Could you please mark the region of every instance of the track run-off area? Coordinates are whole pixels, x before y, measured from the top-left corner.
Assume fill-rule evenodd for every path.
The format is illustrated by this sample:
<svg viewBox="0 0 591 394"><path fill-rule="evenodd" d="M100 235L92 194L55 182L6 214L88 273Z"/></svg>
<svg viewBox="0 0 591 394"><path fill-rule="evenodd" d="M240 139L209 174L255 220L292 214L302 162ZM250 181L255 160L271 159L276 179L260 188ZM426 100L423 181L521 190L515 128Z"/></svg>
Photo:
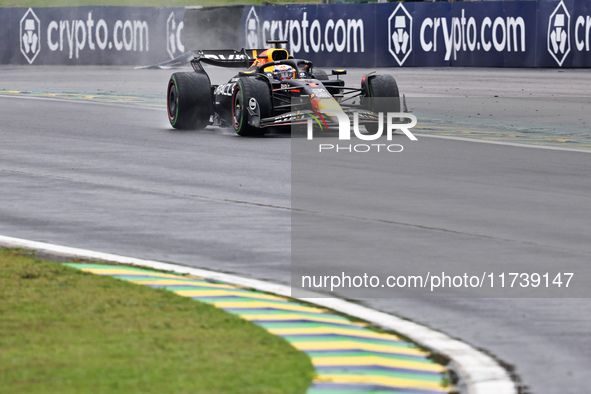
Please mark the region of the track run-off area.
<svg viewBox="0 0 591 394"><path fill-rule="evenodd" d="M171 70L137 70L127 67L26 67L4 66L0 68L0 235L209 269L284 284L290 284L291 234L291 139L288 133L276 133L264 138L240 138L229 130L175 131L166 118L165 89ZM396 264L428 260L445 262L449 260L504 270L511 261L528 261L541 272L556 270L563 264L583 269L591 259L591 135L584 111L589 109L591 75L583 70L421 69L378 70L395 76L411 112L428 121L414 130L419 139L414 146L404 141L405 155L392 166L364 170L388 176L401 187L398 196L393 194L389 214L397 219L383 223L397 249ZM503 362L531 393L580 393L588 391L588 371L591 366L591 305L588 298L480 298L369 298L361 300L365 305L417 322L482 349ZM565 105L561 120L533 120L536 104L546 116L549 109ZM213 83L226 82L235 72L213 68L210 73ZM356 87L366 70L349 70L346 81ZM502 112L507 117L501 128L481 118ZM373 274L389 275L390 267L375 266ZM347 226L361 225L363 218L347 217ZM555 128L527 128L530 124L555 123ZM327 186L326 193L339 194Z"/></svg>

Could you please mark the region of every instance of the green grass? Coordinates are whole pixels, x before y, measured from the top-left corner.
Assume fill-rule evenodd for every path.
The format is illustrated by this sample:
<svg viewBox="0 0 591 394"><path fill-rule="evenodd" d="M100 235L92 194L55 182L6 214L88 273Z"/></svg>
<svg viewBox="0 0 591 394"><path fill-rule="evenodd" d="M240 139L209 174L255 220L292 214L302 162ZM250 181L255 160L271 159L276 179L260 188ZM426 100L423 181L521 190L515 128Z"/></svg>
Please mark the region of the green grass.
<svg viewBox="0 0 591 394"><path fill-rule="evenodd" d="M238 393L288 393L305 392L313 376L313 368L307 356L296 350L283 340L248 322L210 306L169 292L136 285L109 277L100 277L52 262L41 261L27 256L21 251L0 249L0 392L5 393Z"/></svg>
<svg viewBox="0 0 591 394"><path fill-rule="evenodd" d="M0 7L58 7L90 5L128 6L150 6L155 7L196 6L215 6L237 4L251 4L260 5L269 3L268 1L260 0L242 0L238 1L234 0L171 0L167 1L157 0L62 0L0 0ZM307 2L319 4L320 0L279 0L270 3L280 4L301 3Z"/></svg>

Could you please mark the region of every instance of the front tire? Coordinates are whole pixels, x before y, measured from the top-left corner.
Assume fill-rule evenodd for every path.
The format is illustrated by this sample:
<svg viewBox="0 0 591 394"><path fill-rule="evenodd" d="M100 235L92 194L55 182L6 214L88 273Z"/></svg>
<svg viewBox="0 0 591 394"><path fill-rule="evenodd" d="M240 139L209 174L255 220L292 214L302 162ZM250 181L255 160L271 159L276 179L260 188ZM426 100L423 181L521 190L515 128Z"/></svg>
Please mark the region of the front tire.
<svg viewBox="0 0 591 394"><path fill-rule="evenodd" d="M173 128L188 130L205 128L208 124L212 111L212 107L213 103L209 78L206 75L194 72L186 72L182 73L173 73L169 81L167 92L167 111L170 124Z"/></svg>
<svg viewBox="0 0 591 394"><path fill-rule="evenodd" d="M329 77L325 71L320 69L313 69L314 73L313 77L318 80L322 81L327 80L329 80Z"/></svg>
<svg viewBox="0 0 591 394"><path fill-rule="evenodd" d="M394 78L390 75L385 74L365 76L362 80L362 91L367 103L365 106L374 113L384 113L384 121L387 112L401 112L401 102L398 87ZM364 125L368 131L372 133L377 132L379 125L375 123L368 123ZM378 100L373 100L375 98Z"/></svg>
<svg viewBox="0 0 591 394"><path fill-rule="evenodd" d="M271 92L269 84L261 79L251 78L239 78L234 89L232 103L231 119L234 130L239 136L261 136L265 134L266 130L262 128L251 125L249 121L251 116L248 107L254 102L250 99L256 100L256 105L255 109L258 110L261 119L270 117L272 113L272 105Z"/></svg>

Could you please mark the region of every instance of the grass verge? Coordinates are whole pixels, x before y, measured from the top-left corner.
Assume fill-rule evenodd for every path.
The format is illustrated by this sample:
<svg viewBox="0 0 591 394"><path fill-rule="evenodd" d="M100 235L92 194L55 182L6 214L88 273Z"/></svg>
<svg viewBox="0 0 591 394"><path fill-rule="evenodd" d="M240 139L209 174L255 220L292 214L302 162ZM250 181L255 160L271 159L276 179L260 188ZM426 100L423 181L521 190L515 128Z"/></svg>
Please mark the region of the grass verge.
<svg viewBox="0 0 591 394"><path fill-rule="evenodd" d="M132 392L155 393L199 392L204 393L287 393L306 392L314 373L309 359L282 339L268 333L260 327L208 305L161 290L157 290L107 277L93 275L55 263L35 259L18 250L0 249L0 385L2 393L78 393L91 392L128 393Z"/></svg>

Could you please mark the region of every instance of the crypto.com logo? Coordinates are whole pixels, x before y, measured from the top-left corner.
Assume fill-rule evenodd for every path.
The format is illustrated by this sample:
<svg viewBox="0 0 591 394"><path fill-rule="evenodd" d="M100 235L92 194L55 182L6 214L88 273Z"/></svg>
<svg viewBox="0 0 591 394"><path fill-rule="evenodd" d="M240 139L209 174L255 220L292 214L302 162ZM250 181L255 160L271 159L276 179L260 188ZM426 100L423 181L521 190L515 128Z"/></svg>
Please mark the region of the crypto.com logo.
<svg viewBox="0 0 591 394"><path fill-rule="evenodd" d="M167 38L166 43L167 47L167 51L171 58L175 58L175 53L177 50L181 52L181 54L185 52L185 48L181 41L181 37L182 31L184 27L184 22L182 21L177 24L176 19L174 12L171 12L167 20Z"/></svg>
<svg viewBox="0 0 591 394"><path fill-rule="evenodd" d="M386 119L386 130L387 140L391 141L394 130L401 130L412 142L418 139L408 130L417 125L417 119L415 115L408 113L396 112L378 113L378 130L373 134L362 134L359 128L359 114L355 112L353 118L353 133L356 138L363 141L374 141L382 137L384 133L384 116ZM331 144L319 144L319 151L330 150L364 153L375 150L379 153L382 148L390 152L399 152L403 150L402 145L396 144L389 145L383 144L359 144L342 146ZM339 132L338 140L342 141L350 141L352 137L351 128L351 120L344 112L327 109L323 109L316 111L319 114L326 114L338 118ZM307 125L307 140L313 140L313 120L308 118ZM411 122L402 122L406 119ZM394 146L396 150L390 149Z"/></svg>
<svg viewBox="0 0 591 394"><path fill-rule="evenodd" d="M548 35L548 40L547 47L549 52L559 65L561 67L571 49L570 42L570 16L563 1L561 1L551 15L549 20Z"/></svg>
<svg viewBox="0 0 591 394"><path fill-rule="evenodd" d="M31 65L40 52L41 48L41 32L40 21L31 8L29 8L23 17L20 22L20 51Z"/></svg>
<svg viewBox="0 0 591 394"><path fill-rule="evenodd" d="M254 7L252 7L248 14L246 19L245 28L245 32L246 48L253 49L259 48L259 39L258 35L259 27L259 19L255 11Z"/></svg>
<svg viewBox="0 0 591 394"><path fill-rule="evenodd" d="M389 51L401 67L412 51L412 17L408 12L401 2L389 17L388 22L388 29Z"/></svg>

